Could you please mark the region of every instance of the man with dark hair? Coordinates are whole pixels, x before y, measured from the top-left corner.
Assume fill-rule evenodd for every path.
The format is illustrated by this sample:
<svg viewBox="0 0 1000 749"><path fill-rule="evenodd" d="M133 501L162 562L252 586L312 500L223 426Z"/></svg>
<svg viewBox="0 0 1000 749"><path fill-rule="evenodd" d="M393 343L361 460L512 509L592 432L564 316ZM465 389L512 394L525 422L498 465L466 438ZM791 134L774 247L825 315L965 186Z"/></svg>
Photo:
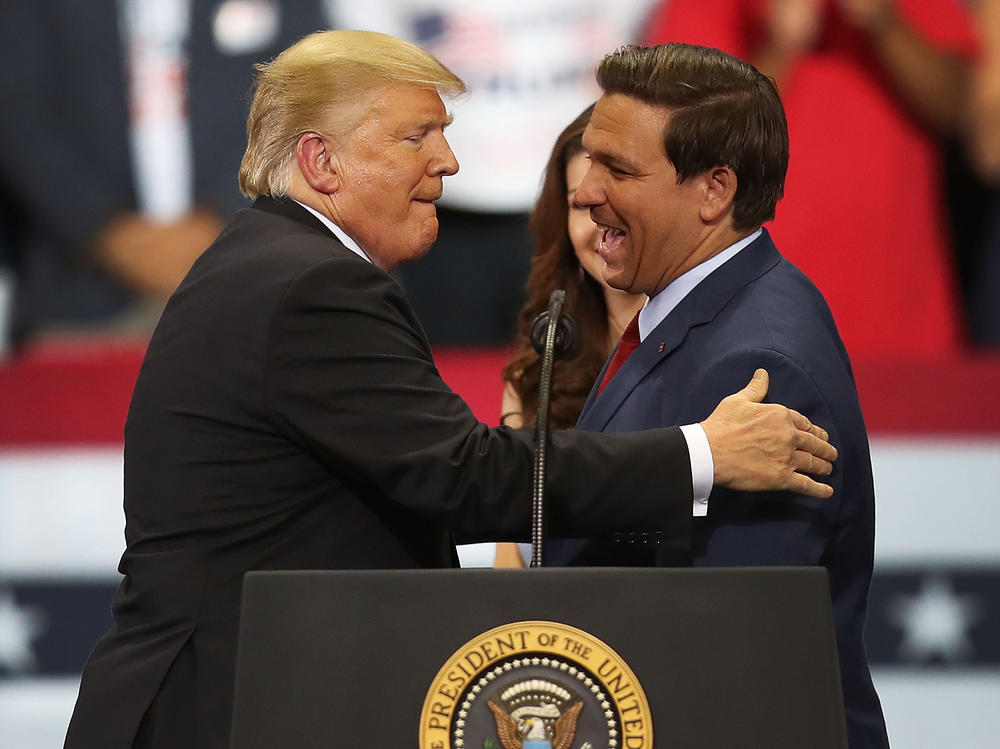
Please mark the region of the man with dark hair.
<svg viewBox="0 0 1000 749"><path fill-rule="evenodd" d="M603 91L582 141L592 163L574 198L604 231L600 253L605 262L604 278L611 286L650 297L600 376L577 424L580 430L613 432L687 423L702 416L762 361L772 374L771 398L794 407L816 422L826 424L841 455L832 477L834 496L830 503L781 491L754 496L717 486L695 512L694 544L684 552L636 543L649 533L555 542L548 559L575 565L822 565L828 570L851 748L887 747L886 729L865 656L863 636L874 549L874 491L867 437L849 361L827 306L813 283L780 255L761 223L773 217L788 163L788 138L783 109L774 83L748 64L715 49L678 44L653 47L627 47L605 58L596 74Z"/></svg>

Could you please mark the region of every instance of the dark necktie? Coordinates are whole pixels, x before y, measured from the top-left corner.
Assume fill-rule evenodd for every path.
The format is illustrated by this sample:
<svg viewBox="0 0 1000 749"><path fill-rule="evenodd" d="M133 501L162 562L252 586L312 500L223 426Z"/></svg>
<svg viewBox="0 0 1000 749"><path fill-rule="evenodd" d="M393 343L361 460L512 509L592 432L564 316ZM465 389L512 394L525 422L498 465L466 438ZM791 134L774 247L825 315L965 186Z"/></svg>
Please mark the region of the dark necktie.
<svg viewBox="0 0 1000 749"><path fill-rule="evenodd" d="M640 314L636 314L625 330L598 390L598 396L631 354L638 346L640 342L638 322Z"/></svg>

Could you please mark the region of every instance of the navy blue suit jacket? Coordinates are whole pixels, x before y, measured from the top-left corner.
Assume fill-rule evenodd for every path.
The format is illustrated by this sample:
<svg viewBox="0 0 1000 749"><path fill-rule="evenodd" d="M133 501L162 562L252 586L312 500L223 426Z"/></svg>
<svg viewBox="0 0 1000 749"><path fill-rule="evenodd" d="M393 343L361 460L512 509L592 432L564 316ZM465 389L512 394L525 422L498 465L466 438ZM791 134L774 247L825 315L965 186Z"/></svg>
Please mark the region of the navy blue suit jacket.
<svg viewBox="0 0 1000 749"><path fill-rule="evenodd" d="M771 376L767 400L793 407L827 430L840 455L829 479L835 491L832 500L819 500L780 492L752 495L716 487L710 496L708 517L695 519L691 552L684 558L655 544L655 534L552 543L548 559L556 564L737 566L752 565L823 565L829 575L851 749L888 746L884 722L867 663L863 638L874 545L874 492L868 440L848 357L824 299L809 279L780 255L766 232L701 283L649 334L597 398L593 391L578 421L578 429L611 432L699 422L708 416L721 399L745 386L756 368L765 367Z"/></svg>

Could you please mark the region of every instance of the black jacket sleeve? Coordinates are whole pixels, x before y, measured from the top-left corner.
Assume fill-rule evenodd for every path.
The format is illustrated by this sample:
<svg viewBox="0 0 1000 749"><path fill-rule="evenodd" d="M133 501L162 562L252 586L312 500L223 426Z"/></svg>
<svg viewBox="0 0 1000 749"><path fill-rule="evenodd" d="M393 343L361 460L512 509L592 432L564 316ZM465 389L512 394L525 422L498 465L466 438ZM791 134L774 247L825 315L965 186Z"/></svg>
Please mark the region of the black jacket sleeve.
<svg viewBox="0 0 1000 749"><path fill-rule="evenodd" d="M504 428L487 428L440 377L418 323L395 282L379 269L352 259L338 258L317 264L299 276L287 291L271 332L267 368L267 399L279 429L337 473L375 493L419 512L440 517L455 530L473 534L513 535L528 527L532 469L532 435ZM548 463L548 490L552 531L560 534L655 528L664 529L667 544L687 545L691 519L691 477L686 442L677 427L646 432L609 435L571 432L553 433Z"/></svg>

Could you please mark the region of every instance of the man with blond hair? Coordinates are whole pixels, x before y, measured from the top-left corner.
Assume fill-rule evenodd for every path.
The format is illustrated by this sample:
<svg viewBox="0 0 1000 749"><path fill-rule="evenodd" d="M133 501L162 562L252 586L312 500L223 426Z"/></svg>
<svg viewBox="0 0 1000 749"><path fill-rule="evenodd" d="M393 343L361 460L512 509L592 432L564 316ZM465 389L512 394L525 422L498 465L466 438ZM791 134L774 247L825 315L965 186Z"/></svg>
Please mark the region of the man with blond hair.
<svg viewBox="0 0 1000 749"><path fill-rule="evenodd" d="M98 644L85 669L66 747L193 747L217 749L228 746L241 584L247 570L448 567L457 561L450 532L509 535L527 532L532 456L531 435L483 425L439 377L421 327L388 270L427 251L437 235L436 203L445 177L459 168L443 132L450 120L441 97L463 92L463 82L418 47L377 33L336 31L312 34L260 68L239 184L255 203L237 216L194 265L166 307L138 377L125 429L125 504L127 548L119 565L124 579L114 601L115 626ZM623 435L555 434L549 456L551 523L564 532L657 527L668 545L686 546L698 481L747 489L788 487L823 498L830 490L803 473L829 473L835 453L822 430L781 406L760 404L768 384L763 374L699 425Z"/></svg>

